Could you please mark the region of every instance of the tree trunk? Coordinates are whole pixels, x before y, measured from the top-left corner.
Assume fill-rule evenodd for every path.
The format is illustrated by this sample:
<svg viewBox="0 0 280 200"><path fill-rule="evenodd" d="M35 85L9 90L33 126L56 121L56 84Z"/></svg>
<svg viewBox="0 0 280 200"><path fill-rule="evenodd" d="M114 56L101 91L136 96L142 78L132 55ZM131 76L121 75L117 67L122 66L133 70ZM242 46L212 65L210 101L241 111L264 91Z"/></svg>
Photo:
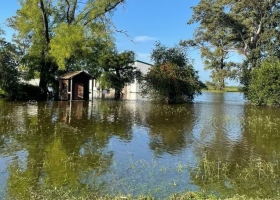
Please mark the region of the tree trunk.
<svg viewBox="0 0 280 200"><path fill-rule="evenodd" d="M54 72L49 70L51 70L51 63L49 62L45 62L44 58L42 58L42 60L40 74L39 91L40 89L38 96L38 100L47 100L49 93L48 86L49 80L50 82L50 77L52 76Z"/></svg>
<svg viewBox="0 0 280 200"><path fill-rule="evenodd" d="M121 96L122 87L121 89L120 86L117 86L117 88L115 88L115 100L120 100ZM118 80L120 81L121 77L119 68L116 68L116 75ZM118 84L120 84L119 82Z"/></svg>
<svg viewBox="0 0 280 200"><path fill-rule="evenodd" d="M167 103L169 104L177 102L176 101L176 93L172 91L169 91L168 98L167 99Z"/></svg>
<svg viewBox="0 0 280 200"><path fill-rule="evenodd" d="M121 96L121 91L119 89L115 89L115 100L120 100Z"/></svg>
<svg viewBox="0 0 280 200"><path fill-rule="evenodd" d="M47 88L48 82L46 76L46 72L43 72L43 70L41 70L40 76L39 89L38 100L47 100L48 94L49 90L48 92L48 86Z"/></svg>

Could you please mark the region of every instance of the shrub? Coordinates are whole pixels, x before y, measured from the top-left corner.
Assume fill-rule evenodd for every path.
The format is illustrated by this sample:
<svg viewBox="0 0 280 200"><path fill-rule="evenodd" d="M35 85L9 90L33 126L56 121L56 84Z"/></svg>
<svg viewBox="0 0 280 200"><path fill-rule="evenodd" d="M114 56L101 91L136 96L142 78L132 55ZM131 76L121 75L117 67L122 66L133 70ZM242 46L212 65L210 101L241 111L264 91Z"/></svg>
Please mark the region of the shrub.
<svg viewBox="0 0 280 200"><path fill-rule="evenodd" d="M11 100L37 100L38 93L39 91L39 87L37 86L32 85L24 83L18 83L14 85L13 88L8 88L10 89L7 93L8 98Z"/></svg>
<svg viewBox="0 0 280 200"><path fill-rule="evenodd" d="M269 61L265 61L262 63L260 68L256 68L252 70L251 75L250 86L249 84L248 92L246 96L248 100L250 100L253 104L260 105L279 106L280 104L280 61L273 62Z"/></svg>

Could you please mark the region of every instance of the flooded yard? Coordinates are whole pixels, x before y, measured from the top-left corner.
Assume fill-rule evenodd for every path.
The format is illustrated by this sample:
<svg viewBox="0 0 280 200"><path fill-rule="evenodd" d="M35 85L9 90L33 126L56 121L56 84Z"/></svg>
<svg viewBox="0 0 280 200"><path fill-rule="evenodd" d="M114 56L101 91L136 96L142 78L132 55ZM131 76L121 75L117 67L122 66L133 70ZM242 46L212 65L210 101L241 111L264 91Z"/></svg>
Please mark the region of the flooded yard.
<svg viewBox="0 0 280 200"><path fill-rule="evenodd" d="M132 100L115 101L107 99L95 99L91 102L76 101L71 103L66 101L56 102L40 102L36 103L0 101L0 198L12 198L29 199L31 194L46 190L55 190L59 187L76 195L90 192L100 195L108 194L115 195L119 194L128 195L151 195L157 198L166 198L172 194L188 191L196 191L203 190L209 193L213 193L221 197L234 194L269 197L273 197L279 193L280 129L280 108L257 107L249 105L244 99L242 93L217 93L205 92L200 96L196 97L194 103L190 104L167 105L140 98Z"/></svg>

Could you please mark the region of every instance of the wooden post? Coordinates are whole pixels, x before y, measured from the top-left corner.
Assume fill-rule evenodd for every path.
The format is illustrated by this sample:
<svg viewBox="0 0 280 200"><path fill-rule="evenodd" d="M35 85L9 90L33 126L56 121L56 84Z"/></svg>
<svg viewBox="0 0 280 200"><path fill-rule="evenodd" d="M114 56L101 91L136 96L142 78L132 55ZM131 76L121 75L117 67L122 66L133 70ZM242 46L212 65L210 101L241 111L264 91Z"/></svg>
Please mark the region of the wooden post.
<svg viewBox="0 0 280 200"><path fill-rule="evenodd" d="M94 79L92 77L92 85L91 89L92 99L92 103L93 101L93 91L94 83Z"/></svg>
<svg viewBox="0 0 280 200"><path fill-rule="evenodd" d="M72 101L70 101L70 105L69 114L69 119L68 123L69 125L71 121L71 117L72 107Z"/></svg>
<svg viewBox="0 0 280 200"><path fill-rule="evenodd" d="M70 101L74 100L73 99L73 81L71 77L70 83L71 81L70 86L70 93L71 91L70 96Z"/></svg>

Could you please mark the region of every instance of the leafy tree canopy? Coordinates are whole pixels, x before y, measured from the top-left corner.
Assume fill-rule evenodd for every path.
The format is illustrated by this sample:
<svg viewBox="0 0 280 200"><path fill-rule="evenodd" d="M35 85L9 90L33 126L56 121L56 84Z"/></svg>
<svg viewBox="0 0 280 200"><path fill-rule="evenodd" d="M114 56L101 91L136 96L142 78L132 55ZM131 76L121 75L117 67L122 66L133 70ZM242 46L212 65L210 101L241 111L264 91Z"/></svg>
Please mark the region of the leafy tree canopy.
<svg viewBox="0 0 280 200"><path fill-rule="evenodd" d="M157 42L152 52L151 58L154 62L154 65L148 73L144 78L143 89L143 93L152 95L152 97L166 100L168 103L172 103L180 101L186 101L191 102L195 95L199 94L203 86L202 82L199 79L197 71L195 71L190 61L187 56L186 49L180 46L176 46L171 48L166 47L159 42Z"/></svg>
<svg viewBox="0 0 280 200"><path fill-rule="evenodd" d="M17 85L19 81L18 78L18 72L17 68L18 64L18 52L15 46L12 44L6 41L2 38L0 38L0 88L4 90L9 97L13 97L17 90ZM4 33L4 32L0 30L0 32Z"/></svg>
<svg viewBox="0 0 280 200"><path fill-rule="evenodd" d="M95 59L88 58L96 56L96 48L102 47L101 51L114 47L114 42L112 38L112 33L116 30L111 21L111 15L118 5L125 3L125 0L89 0L91 1L81 0L20 0L21 8L17 11L16 15L8 20L10 26L14 28L17 32L15 40L18 44L24 44L25 53L22 59L23 63L28 70L32 73L37 71L40 75L40 88L44 97L48 92L47 85L51 83L56 85L55 77L59 76L59 70L66 71L70 69L78 69L82 68ZM94 65L89 66L93 68L98 67L97 61ZM95 72L99 70L90 70L88 66L87 70Z"/></svg>
<svg viewBox="0 0 280 200"><path fill-rule="evenodd" d="M129 84L134 82L135 78L137 78L141 75L140 71L137 71L135 66L134 68L135 55L133 51L125 51L121 53L115 51L103 57L100 60L100 66L102 66L105 72L104 76L105 76L107 82L109 82L111 86L115 89L115 98L116 100L120 99L121 95L121 92L125 85Z"/></svg>

